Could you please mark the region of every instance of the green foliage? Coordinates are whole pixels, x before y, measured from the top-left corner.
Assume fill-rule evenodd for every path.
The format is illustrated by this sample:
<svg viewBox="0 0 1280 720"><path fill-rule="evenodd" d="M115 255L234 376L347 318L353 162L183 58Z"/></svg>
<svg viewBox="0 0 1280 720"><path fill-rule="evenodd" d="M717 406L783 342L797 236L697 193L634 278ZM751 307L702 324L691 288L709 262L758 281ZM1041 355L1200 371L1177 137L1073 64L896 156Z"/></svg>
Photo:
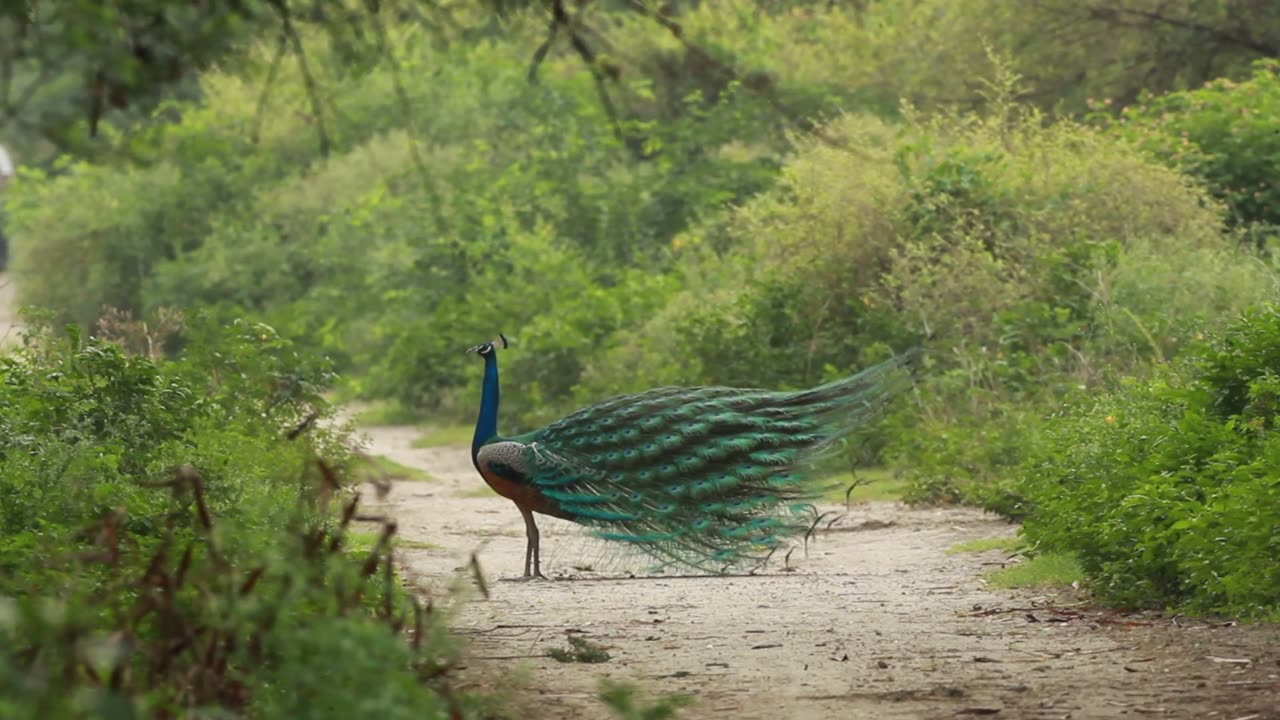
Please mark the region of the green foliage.
<svg viewBox="0 0 1280 720"><path fill-rule="evenodd" d="M833 488L823 497L827 502L842 503L848 505L878 501L898 502L902 500L908 487L907 482L901 475L883 468L873 468L851 467L849 474L840 474L820 484Z"/></svg>
<svg viewBox="0 0 1280 720"><path fill-rule="evenodd" d="M454 425L429 425L423 428L422 434L413 441L412 448L422 448L456 446L464 446L471 442L474 431L474 424L456 424Z"/></svg>
<svg viewBox="0 0 1280 720"><path fill-rule="evenodd" d="M1047 424L1045 442L1023 468L1019 483L1032 509L1023 530L1040 551L1069 552L1079 559L1094 592L1113 602L1143 606L1171 606L1257 617L1274 615L1280 607L1280 578L1274 560L1280 547L1275 528L1280 527L1280 435L1276 428L1280 384L1275 375L1280 362L1280 307L1270 304L1245 313L1212 339L1196 345L1183 359L1147 380L1126 382L1118 390L1094 399L1079 398Z"/></svg>
<svg viewBox="0 0 1280 720"><path fill-rule="evenodd" d="M667 720L678 717L680 709L694 704L695 700L692 696L677 694L665 696L648 703L636 699L637 691L635 687L629 684L604 678L601 682L601 698L605 705L611 709L620 720Z"/></svg>
<svg viewBox="0 0 1280 720"><path fill-rule="evenodd" d="M623 134L617 137L589 75L560 53L544 61L539 85L527 83L528 47L517 42L431 45L416 31L398 31L390 36L389 63L356 74L322 38L308 40L313 70L340 114L328 119L334 154L318 160L297 68L284 63L261 119L261 73L209 74L202 79L205 103L184 110L180 122L160 125L135 143L148 163L132 170L78 163L56 176L32 172L16 185L11 205L16 236L41 240L15 243L24 301L57 309L67 318L91 325L104 305L138 312L161 306L224 307L226 316L252 314L363 375L362 394L395 397L414 408L435 407L474 376L459 348L501 330L517 338L536 362L517 362L512 371L530 390L513 398L513 411L542 411L568 394L593 347L609 334L654 311L670 284L662 274L670 238L695 217L767 186L777 169L771 150L786 144L778 127L755 125L767 101L731 81L672 95L640 81L622 86ZM530 43L541 29L516 22L510 32ZM76 274L76 283L45 272L55 266ZM68 207L84 185L97 196Z"/></svg>
<svg viewBox="0 0 1280 720"><path fill-rule="evenodd" d="M1197 89L1171 93L1125 109L1113 130L1137 142L1140 146L1203 181L1213 194L1225 203L1231 223L1241 228L1246 237L1262 248L1280 232L1280 186L1274 181L1280 170L1280 65L1274 60L1257 62L1252 76L1241 82L1218 78Z"/></svg>
<svg viewBox="0 0 1280 720"><path fill-rule="evenodd" d="M998 550L1008 553L1020 550L1023 542L1020 538L1005 536L998 537L987 537L959 543L947 549L947 554L976 553Z"/></svg>
<svg viewBox="0 0 1280 720"><path fill-rule="evenodd" d="M486 11L449 11L453 30L440 32L440 17L355 13L346 25L303 12L296 17L309 73L274 33L199 78L200 101L175 103L128 132L107 128L107 140L133 164L67 161L46 172L28 170L9 197L22 298L91 328L107 305L140 314L163 306L217 308L222 317L252 317L276 328L307 352L331 356L361 397L393 398L406 408L456 417L471 411L478 375L459 350L500 330L518 340L507 377L522 390L506 398L519 429L540 423L586 400L660 381L710 381L795 387L869 364L927 334L944 346L963 337L969 384L1010 379L1030 386L1042 361L1071 366L1103 270L1165 257L1166 228L1184 237L1170 263L1186 266L1182 252L1217 253L1200 241L1217 233L1184 186L1155 201L1174 177L1070 123L1037 130L1045 119L1008 106L1020 89L975 83L957 93L947 68L991 60L979 36L1023 59L1029 51L1018 40L1044 20L1039 10L993 0L985 12L936 0L905 0L856 8L738 1L700 4L677 13L683 40L635 9L592 6L579 18L606 74L607 106L595 78L563 37L552 43L530 84L530 59L547 35L543 11L506 9L498 26ZM952 114L938 124L912 118L900 129L862 114L897 117L902 95L929 109L950 105L956 94L991 108L985 115ZM1172 346L1148 316L1110 321L1116 343ZM888 439L867 437L863 460L877 457ZM1009 362L1009 344L1037 360ZM1049 73L1068 73L1089 59L1075 58ZM829 243L846 230L865 241Z"/></svg>
<svg viewBox="0 0 1280 720"><path fill-rule="evenodd" d="M245 315L220 355L160 372L122 357L99 369L120 386L64 409L99 446L65 438L68 472L156 473L186 453L217 490L222 475L284 474L285 456L243 453L224 467L215 462L236 442L272 443L231 418L262 417L283 427L308 415L335 368L353 372L355 393L452 416L471 413L479 372L461 348L503 331L517 341L506 365L508 432L544 421L576 404L663 383L717 383L791 389L835 379L916 344L928 348L917 388L885 423L852 439L852 462L892 462L910 478L909 500L978 502L1016 518L1035 510L1008 471L1048 441L1044 416L1066 397L1136 375L1173 357L1206 325L1273 292L1271 270L1224 234L1222 210L1254 240L1273 233L1276 81L1265 65L1245 82L1224 81L1150 101L1105 130L1050 118L1015 98L1082 109L1090 93L1122 106L1137 98L1132 67L1156 63L1155 90L1200 83L1205 72L1233 72L1269 41L1264 9L1251 9L1251 25L1224 37L1213 2L1168 17L1142 0L1125 0L1106 18L1073 4L905 0L850 9L786 3L766 11L737 0L679 12L683 41L640 13L593 9L578 19L593 27L610 103L573 48L554 42L530 84L529 59L547 32L542 14L505 8L500 34L485 14L465 14L457 37L394 21L380 31L363 15L348 38L309 17L299 27L317 100L296 57L280 58L275 36L200 79L200 102L177 104L134 132L104 131L131 166L75 161L25 175L9 201L25 299L91 327L108 306L140 314L171 306L209 311L186 335L195 353L221 324ZM1225 43L1196 68L1155 61L1197 37ZM994 64L994 75L961 88L938 67ZM203 415L192 416L150 384L167 382L198 396ZM1050 19L1081 43L1028 44ZM94 510L135 497L115 489ZM1025 91L1012 66L1024 68L1035 87ZM147 452L121 452L146 440Z"/></svg>
<svg viewBox="0 0 1280 720"><path fill-rule="evenodd" d="M1036 438L1042 414L1077 387L1093 387L1171 356L1205 324L1267 295L1274 283L1270 269L1225 238L1215 204L1192 182L1107 133L1063 120L1049 125L1039 113L1009 99L1016 91L1016 78L1001 69L988 88L992 112L920 116L910 111L902 127L853 114L826 129L840 146L810 140L784 169L780 185L725 216L681 236L683 292L643 326L620 336L598 374L587 375L588 389L602 395L619 374L638 385L695 382L802 388L867 365L896 350L923 343L928 349L916 392L878 431L857 438L862 460L889 459L910 472L912 501L974 501L1016 515L1019 497L1002 479Z"/></svg>
<svg viewBox="0 0 1280 720"><path fill-rule="evenodd" d="M425 623L436 619L419 613L412 640L398 633L416 611L399 589L370 574L393 560L381 544L364 563L339 551L344 528L319 526L274 534L275 548L241 556L242 564L227 562L228 538L213 515L213 524L182 542L171 536L157 551L140 552L130 546L130 536L108 521L103 527L101 556L85 564L81 572L101 574L96 596L73 593L70 598L0 598L0 708L7 717L74 718L107 714L113 717L151 717L179 712L215 713L219 709L253 717L450 717L450 703L424 679L438 677L452 660L447 639ZM463 697L458 710L477 708L475 701ZM342 658L341 673L335 673L334 658Z"/></svg>
<svg viewBox="0 0 1280 720"><path fill-rule="evenodd" d="M99 148L92 140L109 113L122 121L137 120L137 107L149 108L172 91L181 92L190 74L237 49L272 17L266 2L193 4L155 0L114 5L86 2L44 3L5 3L0 10L0 61L4 67L3 105L7 136L31 162L57 150L89 153Z"/></svg>
<svg viewBox="0 0 1280 720"><path fill-rule="evenodd" d="M480 715L486 710L446 687L454 648L393 582L390 541L349 529L329 511L337 490L318 466L379 474L400 469L350 458L323 397L346 370L349 394L451 419L473 415L480 368L462 349L502 331L516 341L504 361L504 432L512 433L604 396L666 384L727 384L790 390L836 379L914 345L926 348L916 386L886 420L849 439L850 465L885 463L910 502L975 502L1025 522L1038 556L992 583L1070 582L1082 571L1105 600L1262 616L1277 613L1276 419L1280 334L1274 306L1246 315L1212 344L1197 344L1201 330L1274 293L1274 271L1239 238L1263 249L1277 231L1280 99L1274 65L1246 63L1280 44L1275 4L1119 2L898 0L851 4L733 0L674 8L679 34L626 3L587 3L572 26L599 57L587 66L562 27L531 81L530 59L546 37L546 4L296 3L243 2L235 14L147 1L95 9L82 2L28 16L0 11L1 122L30 159L69 150L57 163L30 162L4 199L22 299L131 347L47 331L0 368L0 716L54 717L229 711L258 717ZM173 307L194 318L174 337L113 332L119 315L160 318ZM637 703L629 687L607 686L601 696L621 717L672 717L682 700ZM1192 87L1140 103L1100 129L1062 118L1087 109L1117 111L1143 94ZM994 65L994 79L956 78L954 68ZM283 7L292 9L298 45L280 39Z"/></svg>
<svg viewBox="0 0 1280 720"><path fill-rule="evenodd" d="M1145 89L1159 92L1198 85L1217 76L1238 77L1251 59L1280 55L1280 17L1272 3L1212 0L1174 5L1158 0L1118 0L1111 2L980 0L959 4L945 0L892 0L852 3L739 0L669 3L661 8L700 52L691 52L661 23L652 21L650 4L608 0L586 4L567 3L579 44L593 53L600 70L644 77L667 107L642 119L669 118L671 105L695 91L711 98L736 80L783 104L802 101L785 114L803 126L809 122L807 102L820 96L824 112L839 107L891 112L900 96L929 107L981 103L974 87L956 81L951 68L978 66L987 45L1017 58L1037 90L1032 97L1044 108L1080 112L1090 96L1129 104ZM244 0L196 5L172 0L138 0L118 7L82 2L50 4L12 3L0 10L0 62L5 66L5 91L0 101L7 139L30 163L42 166L57 151L84 157L132 157L111 139L116 132L136 130L171 99L199 96L197 75L208 68L244 65L245 46L265 41L278 48L262 65L264 71L305 58L294 36L324 35L348 72L358 74L387 61L386 28L410 28L435 45L484 43L529 20L544 29L552 14L552 3L512 0L425 6L413 0L382 0L374 4L323 0ZM317 82L308 113L326 104L325 88ZM316 122L310 138L327 132Z"/></svg>
<svg viewBox="0 0 1280 720"><path fill-rule="evenodd" d="M278 501L295 490L264 483L261 478L295 476L311 453L319 451L341 460L339 441L325 432L312 439L273 450L281 435L310 412L328 412L318 393L332 380L325 371L291 365L292 349L267 328L236 325L222 332L215 347L211 336L200 337L180 361L165 364L127 355L115 346L98 339L82 339L76 329L63 338L51 332L35 337L23 354L3 360L5 382L0 391L4 436L0 457L6 469L0 487L0 563L18 586L0 580L0 592L37 592L65 577L66 546L82 527L123 506L128 513L125 530L156 538L170 505L165 492L147 488L181 464L190 464L206 477L212 511L236 515L239 507L256 507L262 514L250 520L253 531L277 527L287 509ZM31 548L41 554L41 562L32 565Z"/></svg>
<svg viewBox="0 0 1280 720"><path fill-rule="evenodd" d="M430 482L436 479L424 470L402 464L385 456L360 454L352 464L352 476L359 481L366 481L370 479L377 481L416 482Z"/></svg>
<svg viewBox="0 0 1280 720"><path fill-rule="evenodd" d="M146 150L119 135L145 132L153 114L172 115L171 101L194 99L202 94L200 75L212 67L238 67L271 76L283 65L315 64L305 49L305 38L321 36L332 44L336 62L357 73L385 59L385 26L399 22L438 42L467 42L493 34L492 9L483 7L422 8L415 0L381 0L375 4L321 0L242 0L193 4L182 0L139 0L114 6L75 0L60 3L7 3L0 7L0 64L4 66L0 124L6 131L6 140L26 163L43 168L62 154L82 159L105 159L124 164L143 159ZM303 139L317 148L333 141L320 117ZM306 95L311 113L324 104L322 89L297 86L297 95ZM257 60L247 49L266 42L273 47L270 56Z"/></svg>
<svg viewBox="0 0 1280 720"><path fill-rule="evenodd" d="M1160 0L1039 0L1029 3L1018 0L982 0L964 5L932 0L950 15L944 20L933 18L938 40L918 62L933 67L973 67L982 61L983 45L1014 59L1030 85L1026 98L1046 110L1069 114L1085 113L1092 102L1106 102L1115 110L1129 105L1146 92L1158 93L1198 86L1214 78L1246 76L1250 61L1280 55L1280 5L1232 0L1200 0L1196 2L1171 3ZM972 101L944 71L932 80L936 91L925 95ZM934 4L927 0L916 5Z"/></svg>
<svg viewBox="0 0 1280 720"><path fill-rule="evenodd" d="M610 653L602 646L578 635L569 635L567 639L569 644L569 649L557 648L548 648L546 652L547 656L563 663L603 663L611 659Z"/></svg>
<svg viewBox="0 0 1280 720"><path fill-rule="evenodd" d="M455 652L437 615L422 612L394 580L390 526L361 557L344 552L356 500L345 501L341 519L327 510L341 491L333 478L351 463L342 432L328 427L330 409L321 397L334 379L323 363L309 362L265 325L239 322L222 327L198 317L182 338L186 348L172 361L129 355L115 345L70 331L35 330L19 352L0 361L0 644L0 715L7 717L135 717L228 711L259 717L474 716L481 711L473 700L439 691Z"/></svg>
<svg viewBox="0 0 1280 720"><path fill-rule="evenodd" d="M991 588L1059 589L1068 587L1085 580L1085 575L1079 562L1070 554L1062 553L1042 553L986 574L986 581Z"/></svg>

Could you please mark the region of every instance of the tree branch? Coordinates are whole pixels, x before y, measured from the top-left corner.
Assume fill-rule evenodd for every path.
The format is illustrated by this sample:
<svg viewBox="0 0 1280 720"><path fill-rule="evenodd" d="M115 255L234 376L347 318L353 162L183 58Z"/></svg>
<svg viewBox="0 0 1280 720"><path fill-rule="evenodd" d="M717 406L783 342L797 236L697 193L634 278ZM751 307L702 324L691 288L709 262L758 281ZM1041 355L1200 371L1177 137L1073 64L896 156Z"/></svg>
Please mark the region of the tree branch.
<svg viewBox="0 0 1280 720"><path fill-rule="evenodd" d="M270 5L275 9L281 20L283 32L293 46L294 53L297 57L305 88L315 116L322 158L329 157L331 145L324 118L324 109L315 80L310 71L304 47L293 23L287 0L269 0Z"/></svg>
<svg viewBox="0 0 1280 720"><path fill-rule="evenodd" d="M667 30L689 53L715 70L726 82L736 82L763 97L778 114L798 128L830 146L845 150L853 150L846 143L829 135L813 121L793 111L778 95L769 76L763 73L755 73L745 78L741 77L733 67L717 59L707 51L688 40L681 25L670 17L662 10L655 11L642 0L628 0L628 7L651 18Z"/></svg>
<svg viewBox="0 0 1280 720"><path fill-rule="evenodd" d="M373 3L369 3L369 11L380 48L381 53L390 66L393 88L404 114L411 157L432 207L432 217L436 224L436 230L440 231L447 226L443 213L443 201L438 193L422 154L411 102L403 81L399 60L392 51L387 31L377 8Z"/></svg>
<svg viewBox="0 0 1280 720"><path fill-rule="evenodd" d="M558 15L553 14L553 18L549 26L548 35L546 39L537 49L533 55L527 75L527 81L531 83L536 83L538 79L538 72L540 65L545 58L553 44L557 36L560 25L560 21Z"/></svg>
<svg viewBox="0 0 1280 720"><path fill-rule="evenodd" d="M614 134L618 141L631 148L622 127L617 110L607 86L608 79L618 80L620 70L612 66L606 67L599 61L598 57L577 31L575 19L568 14L563 5L563 0L552 0L552 28L563 26L568 33L571 46L587 66L593 77L601 104L611 125ZM633 146L632 151L637 153L638 157L644 160L644 153ZM530 69L531 80L536 78L536 65ZM545 44L549 50L551 38ZM541 59L534 55L537 62Z"/></svg>
<svg viewBox="0 0 1280 720"><path fill-rule="evenodd" d="M1097 5L1087 5L1082 8L1087 12L1090 19L1102 21L1111 21L1121 25L1140 26L1132 22L1133 18L1145 20L1151 23L1170 26L1206 35L1221 43L1247 49L1262 55L1271 56L1280 55L1280 46L1267 43L1222 27L1216 27L1190 18L1167 15L1161 12L1134 8L1120 8ZM1127 22L1125 16L1131 18Z"/></svg>
<svg viewBox="0 0 1280 720"><path fill-rule="evenodd" d="M21 110L49 80L61 70L65 63L65 59L55 62L42 64L36 75L23 89L19 94L15 102L6 102L0 120L0 129L4 128L18 116Z"/></svg>
<svg viewBox="0 0 1280 720"><path fill-rule="evenodd" d="M0 108L8 109L11 97L13 73L13 56L7 53L4 58L3 65L0 69Z"/></svg>
<svg viewBox="0 0 1280 720"><path fill-rule="evenodd" d="M288 48L288 38L282 30L276 51L272 58L265 81L256 106L253 126L251 132L251 142L256 146L260 140L261 128L271 91L278 76L280 67Z"/></svg>

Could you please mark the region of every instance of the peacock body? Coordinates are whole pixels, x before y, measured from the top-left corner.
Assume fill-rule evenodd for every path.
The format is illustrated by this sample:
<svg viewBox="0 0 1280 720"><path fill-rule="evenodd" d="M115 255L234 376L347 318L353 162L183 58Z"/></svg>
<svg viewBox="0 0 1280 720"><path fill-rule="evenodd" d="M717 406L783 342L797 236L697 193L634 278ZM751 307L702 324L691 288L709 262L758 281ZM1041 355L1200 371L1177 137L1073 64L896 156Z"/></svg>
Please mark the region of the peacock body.
<svg viewBox="0 0 1280 720"><path fill-rule="evenodd" d="M471 348L485 359L485 379L472 452L474 466L494 491L514 501L524 517L528 536L524 576L541 576L535 511L589 526L592 535L636 547L660 561L715 572L761 563L790 539L808 532L814 520L811 502L827 488L818 483L812 467L850 433L873 418L885 401L907 384L898 357L849 377L806 390L789 392L727 387L666 387L615 397L585 408L538 430L505 438L496 432L499 397L497 346L506 347L505 338Z"/></svg>

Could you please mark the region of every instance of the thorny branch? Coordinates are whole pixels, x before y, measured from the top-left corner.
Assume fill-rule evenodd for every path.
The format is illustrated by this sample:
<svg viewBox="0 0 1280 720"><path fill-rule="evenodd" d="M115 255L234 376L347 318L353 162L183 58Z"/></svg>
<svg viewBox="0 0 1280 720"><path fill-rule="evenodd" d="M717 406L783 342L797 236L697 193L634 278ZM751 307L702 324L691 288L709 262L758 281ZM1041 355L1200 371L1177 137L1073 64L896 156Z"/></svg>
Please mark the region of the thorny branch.
<svg viewBox="0 0 1280 720"><path fill-rule="evenodd" d="M138 588L136 600L121 616L112 636L130 650L119 654L108 669L91 662L81 653L68 651L66 664L58 668L70 680L78 676L94 686L130 691L140 688L166 688L173 706L217 705L232 710L250 702L244 665L232 661L241 651L260 661L269 651L266 642L278 618L301 582L313 591L334 593L340 615L356 611L362 600L362 592L374 585L333 586L324 570L330 558L342 551L342 540L357 515L358 493L345 505L337 529L331 530L321 526L298 531L307 567L275 568L260 564L243 570L230 563L199 564L195 557L212 557L215 520L204 499L203 480L194 468L182 466L172 479L149 486L167 487L181 499L195 498L198 536L187 543L175 566L170 536L151 555L140 557L141 577L134 577L122 561L121 525L124 509L109 511L97 527L88 529L98 551L80 555L81 563L100 563L125 570L118 579ZM421 648L434 607L410 597L410 608L397 608L392 544L396 524L384 520L381 536L358 572L366 579L381 571L380 617L395 634L413 625L405 640L415 648ZM238 602L253 595L263 612L245 615L246 623L229 624L206 612L200 602L191 602L193 593L197 596L219 595L219 602ZM449 674L455 668L450 660L425 656L416 661L424 679L434 680ZM87 629L69 626L58 641L72 648L79 646ZM41 663L41 645L15 650L15 656L26 663ZM453 717L461 715L448 683L435 686L449 706ZM320 461L324 477L333 478L333 470ZM220 595L225 587L236 588L230 599Z"/></svg>

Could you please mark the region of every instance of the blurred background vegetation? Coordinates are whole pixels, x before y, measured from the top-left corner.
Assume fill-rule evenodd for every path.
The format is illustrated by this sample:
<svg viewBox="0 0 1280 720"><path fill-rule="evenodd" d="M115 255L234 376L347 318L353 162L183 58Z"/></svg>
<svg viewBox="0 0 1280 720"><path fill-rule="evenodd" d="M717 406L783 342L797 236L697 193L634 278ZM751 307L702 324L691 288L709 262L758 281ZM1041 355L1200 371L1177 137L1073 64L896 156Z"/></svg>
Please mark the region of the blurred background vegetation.
<svg viewBox="0 0 1280 720"><path fill-rule="evenodd" d="M94 334L189 316L211 328L248 322L325 380L306 380L309 409L329 397L389 401L411 416L463 421L472 415L479 377L461 350L501 330L517 342L505 361L507 430L525 429L607 395L670 383L719 383L799 389L918 345L927 349L915 390L851 447L851 461L900 473L914 502L971 502L1026 521L1035 550L1077 553L1100 595L1120 602L1269 616L1280 612L1280 577L1247 571L1280 552L1280 457L1275 452L1276 245L1280 220L1280 5L1239 0L796 0L503 2L265 0L150 2L10 2L0 14L0 139L22 168L3 196L3 224L22 301ZM149 343L148 371L199 378L227 339L178 327ZM235 441L275 454L258 429L165 432L197 449ZM26 359L10 362L10 379L71 362L52 331ZM105 498L52 522L72 527L110 507ZM161 442L146 433L99 439L126 448ZM301 392L303 371L261 385ZM246 469L245 479L281 475L279 464ZM5 393L36 392L39 382L8 380ZM22 442L53 442L48 421ZM338 442L313 452L342 466ZM1213 543L1185 539L1216 528Z"/></svg>

